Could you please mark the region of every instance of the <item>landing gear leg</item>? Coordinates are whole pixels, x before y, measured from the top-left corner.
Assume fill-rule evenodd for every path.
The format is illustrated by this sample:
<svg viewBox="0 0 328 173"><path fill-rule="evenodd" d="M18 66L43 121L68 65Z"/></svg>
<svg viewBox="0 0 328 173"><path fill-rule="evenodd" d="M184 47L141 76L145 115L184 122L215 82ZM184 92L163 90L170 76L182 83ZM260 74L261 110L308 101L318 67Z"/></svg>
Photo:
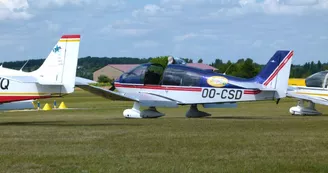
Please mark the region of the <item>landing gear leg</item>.
<svg viewBox="0 0 328 173"><path fill-rule="evenodd" d="M198 110L197 105L198 104L195 104L191 105L189 110L187 111L186 116L188 118L198 118L207 116L211 116L211 114L201 111Z"/></svg>
<svg viewBox="0 0 328 173"><path fill-rule="evenodd" d="M309 106L307 107L304 106L304 100L299 100L297 106L293 107L290 108L290 113L293 115L321 115L321 113L316 110L315 107L315 103L314 103L311 101L309 101Z"/></svg>
<svg viewBox="0 0 328 173"><path fill-rule="evenodd" d="M157 118L165 115L165 114L158 112L155 107L149 107L148 109L141 111L140 110L140 103L135 101L132 109L128 109L124 110L123 115L124 117L129 118Z"/></svg>

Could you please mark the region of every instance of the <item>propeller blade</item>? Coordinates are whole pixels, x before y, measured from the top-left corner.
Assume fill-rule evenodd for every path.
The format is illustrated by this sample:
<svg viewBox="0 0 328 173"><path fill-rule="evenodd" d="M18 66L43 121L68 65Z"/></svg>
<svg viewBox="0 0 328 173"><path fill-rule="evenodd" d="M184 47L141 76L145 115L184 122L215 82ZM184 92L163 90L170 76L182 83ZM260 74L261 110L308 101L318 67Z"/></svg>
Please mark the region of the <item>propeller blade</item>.
<svg viewBox="0 0 328 173"><path fill-rule="evenodd" d="M114 83L115 82L111 82L111 88L110 86L109 90L114 91L116 89Z"/></svg>

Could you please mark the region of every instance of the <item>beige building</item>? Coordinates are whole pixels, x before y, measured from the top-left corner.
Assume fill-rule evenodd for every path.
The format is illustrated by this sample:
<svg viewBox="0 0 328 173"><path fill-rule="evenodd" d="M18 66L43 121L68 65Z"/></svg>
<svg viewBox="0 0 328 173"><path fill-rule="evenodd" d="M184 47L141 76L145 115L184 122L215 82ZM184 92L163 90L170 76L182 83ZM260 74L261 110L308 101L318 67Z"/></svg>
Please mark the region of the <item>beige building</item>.
<svg viewBox="0 0 328 173"><path fill-rule="evenodd" d="M98 77L101 75L105 75L111 79L115 79L119 77L124 73L141 64L110 64L98 70L93 73L93 79L94 81L98 81ZM206 64L200 63L187 63L187 66L197 67L198 68L212 70L217 70L217 69L213 67Z"/></svg>
<svg viewBox="0 0 328 173"><path fill-rule="evenodd" d="M135 67L141 64L110 64L98 70L93 73L93 79L94 81L98 81L98 77L101 75L105 75L111 79L115 79L119 77L125 72L126 72Z"/></svg>

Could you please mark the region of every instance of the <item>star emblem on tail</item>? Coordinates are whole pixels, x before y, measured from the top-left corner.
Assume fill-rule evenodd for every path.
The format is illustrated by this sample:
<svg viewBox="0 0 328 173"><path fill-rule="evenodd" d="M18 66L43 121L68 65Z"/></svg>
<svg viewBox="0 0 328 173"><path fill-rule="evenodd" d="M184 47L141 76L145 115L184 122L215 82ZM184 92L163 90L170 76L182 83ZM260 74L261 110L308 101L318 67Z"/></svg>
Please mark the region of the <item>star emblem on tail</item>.
<svg viewBox="0 0 328 173"><path fill-rule="evenodd" d="M59 46L57 44L53 50L54 53L59 52L59 50L62 48Z"/></svg>

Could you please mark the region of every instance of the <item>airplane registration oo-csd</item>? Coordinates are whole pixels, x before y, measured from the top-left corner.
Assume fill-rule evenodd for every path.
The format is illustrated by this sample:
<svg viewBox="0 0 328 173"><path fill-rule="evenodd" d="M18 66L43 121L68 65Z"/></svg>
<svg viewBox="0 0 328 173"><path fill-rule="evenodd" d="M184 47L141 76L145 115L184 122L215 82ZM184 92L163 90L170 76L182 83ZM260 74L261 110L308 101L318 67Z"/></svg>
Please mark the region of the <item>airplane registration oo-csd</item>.
<svg viewBox="0 0 328 173"><path fill-rule="evenodd" d="M258 75L250 79L246 79L225 75L211 71L187 66L183 64L169 64L165 67L159 64L155 64L149 63L140 65L126 73L122 74L115 82L113 87L109 90L85 84L78 86L84 89L112 100L129 100L135 102L132 109L126 109L123 113L124 117L129 118L153 118L165 116L156 110L156 107L177 107L180 105L191 105L185 117L200 117L209 116L210 114L198 110L196 105L200 104L205 108L212 108L235 107L237 102L280 99L286 97L288 82L293 55L293 51L277 51L269 60L265 67L261 71ZM140 112L140 106L145 106L150 108Z"/></svg>
<svg viewBox="0 0 328 173"><path fill-rule="evenodd" d="M6 68L1 65L0 68L0 109L12 109L13 105L18 105L19 101L40 99L54 97L63 96L74 91L78 57L80 41L80 35L63 35L59 40L43 63L37 70L30 72L25 72L21 70L15 70ZM13 103L17 101L17 104Z"/></svg>
<svg viewBox="0 0 328 173"><path fill-rule="evenodd" d="M319 115L323 114L316 110L315 105L315 104L328 105L328 70L324 71L318 72L312 75L305 79L305 82L306 86L290 86L288 87L287 96L293 98L298 99L298 105L290 108L289 112L293 115ZM304 105L304 102L309 102L309 105L307 106Z"/></svg>

